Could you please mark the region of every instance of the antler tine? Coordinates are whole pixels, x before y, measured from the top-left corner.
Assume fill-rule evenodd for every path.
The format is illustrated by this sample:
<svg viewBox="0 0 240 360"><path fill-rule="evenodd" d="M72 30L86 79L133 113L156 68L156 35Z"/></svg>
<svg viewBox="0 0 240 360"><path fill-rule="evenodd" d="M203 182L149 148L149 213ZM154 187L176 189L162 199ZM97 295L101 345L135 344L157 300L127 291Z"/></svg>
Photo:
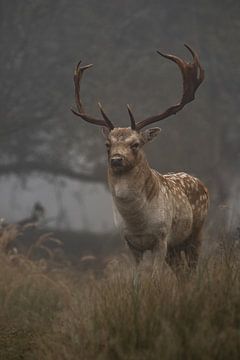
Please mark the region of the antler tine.
<svg viewBox="0 0 240 360"><path fill-rule="evenodd" d="M183 92L182 97L180 102L170 107L162 113L145 119L141 121L136 124L136 129L139 130L146 126L158 121L162 120L170 116L175 114L182 109L185 105L194 100L196 91L204 79L204 70L200 64L199 59L197 55L193 49L189 45L183 44L190 52L193 58L193 62L191 63L184 61L178 57L173 55L161 53L160 51L157 51L160 55L176 63L181 71L183 82Z"/></svg>
<svg viewBox="0 0 240 360"><path fill-rule="evenodd" d="M75 97L76 106L78 111L71 109L72 113L80 117L84 120L95 125L102 126L106 127L112 130L114 127L110 120L106 117L106 119L104 115L104 120L102 119L94 118L85 113L84 107L82 102L81 100L80 89L80 85L81 79L85 70L88 69L94 65L92 64L86 65L81 67L81 62L80 60L75 69L74 74Z"/></svg>
<svg viewBox="0 0 240 360"><path fill-rule="evenodd" d="M129 104L127 104L127 108L129 115L131 123L131 129L136 130L136 123L131 109Z"/></svg>
<svg viewBox="0 0 240 360"><path fill-rule="evenodd" d="M110 120L107 116L103 109L103 108L100 102L98 102L98 106L103 117L105 121L110 129L113 129L114 127Z"/></svg>
<svg viewBox="0 0 240 360"><path fill-rule="evenodd" d="M81 67L81 60L80 60L75 69L74 74L75 96L76 104L79 113L84 113L84 108L80 98L80 81L82 77L85 70L93 66L93 64L86 65Z"/></svg>
<svg viewBox="0 0 240 360"><path fill-rule="evenodd" d="M198 84L196 89L198 88L204 79L204 70L201 65L199 59L198 55L197 55L189 45L185 44L184 45L190 52L193 58L193 65L195 66L196 70L196 77L198 81ZM199 74L199 78L198 76Z"/></svg>

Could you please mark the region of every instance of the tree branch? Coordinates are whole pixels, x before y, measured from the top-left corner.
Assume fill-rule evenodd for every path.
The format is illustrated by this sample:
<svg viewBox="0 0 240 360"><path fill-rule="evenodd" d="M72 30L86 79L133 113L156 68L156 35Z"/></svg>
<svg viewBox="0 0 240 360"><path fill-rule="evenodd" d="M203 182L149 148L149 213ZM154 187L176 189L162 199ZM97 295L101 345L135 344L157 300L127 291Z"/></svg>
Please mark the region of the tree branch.
<svg viewBox="0 0 240 360"><path fill-rule="evenodd" d="M12 175L25 175L33 173L40 173L51 176L56 176L65 177L74 180L88 182L103 183L105 180L104 172L97 171L99 172L92 174L77 172L71 169L60 166L56 164L50 164L35 162L31 162L27 161L29 162L7 164L5 165L0 165L0 177Z"/></svg>

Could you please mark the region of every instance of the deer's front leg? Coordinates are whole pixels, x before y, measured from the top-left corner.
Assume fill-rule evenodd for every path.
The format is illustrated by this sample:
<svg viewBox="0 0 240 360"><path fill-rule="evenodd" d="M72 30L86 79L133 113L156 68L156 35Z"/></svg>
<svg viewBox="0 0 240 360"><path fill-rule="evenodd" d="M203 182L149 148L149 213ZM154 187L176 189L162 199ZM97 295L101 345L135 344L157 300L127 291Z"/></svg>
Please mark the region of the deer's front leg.
<svg viewBox="0 0 240 360"><path fill-rule="evenodd" d="M152 249L153 261L153 265L163 264L165 261L167 253L167 238L166 236L164 237L161 236L156 242L154 247Z"/></svg>
<svg viewBox="0 0 240 360"><path fill-rule="evenodd" d="M135 260L137 265L138 265L143 258L143 251L139 248L138 248L132 244L129 238L130 237L125 234L124 237L127 245L130 250L131 254L133 255L134 259Z"/></svg>

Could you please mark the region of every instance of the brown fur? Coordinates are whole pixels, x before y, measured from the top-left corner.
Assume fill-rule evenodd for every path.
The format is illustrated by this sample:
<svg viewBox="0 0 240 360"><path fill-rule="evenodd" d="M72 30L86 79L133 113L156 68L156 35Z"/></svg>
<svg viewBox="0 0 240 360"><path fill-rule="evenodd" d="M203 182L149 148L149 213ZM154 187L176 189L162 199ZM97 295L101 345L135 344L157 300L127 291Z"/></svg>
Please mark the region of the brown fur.
<svg viewBox="0 0 240 360"><path fill-rule="evenodd" d="M72 109L73 113L89 123L103 127L103 133L107 140L106 145L108 150L109 168L108 175L109 183L116 209L115 213L116 221L120 221L125 239L138 262L143 252L150 249L154 252L158 251L163 257L171 253L178 253L170 249L192 243L196 248L199 241L195 240L199 233L207 213L208 199L207 191L199 180L183 173L167 175L161 175L149 167L142 150L143 145L157 136L160 131L160 128L153 128L142 131L143 128L173 115L182 110L184 106L194 100L196 91L204 79L204 71L200 63L198 56L190 46L185 44L193 59L192 62L187 62L176 56L157 51L160 55L176 63L181 72L183 83L183 92L181 101L156 115L148 117L136 123L134 116L128 104L128 111L132 128L115 128L113 124L104 111L99 102L99 108L103 119L94 118L85 112L80 93L80 82L85 70L89 69L92 65L81 66L81 61L77 64L74 74L75 96L77 111ZM186 253L189 258L194 256L190 245L186 245ZM169 255L169 259L173 257Z"/></svg>
<svg viewBox="0 0 240 360"><path fill-rule="evenodd" d="M109 160L108 177L110 189L112 193L114 202L120 215L124 222L124 237L137 262L141 260L144 251L149 250L153 252L160 249L165 254L167 263L173 267L177 267L182 263L181 251L185 253L188 265L192 268L196 267L201 243L201 231L208 209L208 192L204 185L196 178L184 173L173 173L162 175L155 170L151 169L145 157L142 146L151 139L147 138L150 133L137 132L128 128L115 128L107 135L108 154ZM123 159L123 166L117 170L111 166L111 159L120 155ZM139 142L139 149L131 148L131 144ZM158 210L160 215L157 221L155 217Z"/></svg>

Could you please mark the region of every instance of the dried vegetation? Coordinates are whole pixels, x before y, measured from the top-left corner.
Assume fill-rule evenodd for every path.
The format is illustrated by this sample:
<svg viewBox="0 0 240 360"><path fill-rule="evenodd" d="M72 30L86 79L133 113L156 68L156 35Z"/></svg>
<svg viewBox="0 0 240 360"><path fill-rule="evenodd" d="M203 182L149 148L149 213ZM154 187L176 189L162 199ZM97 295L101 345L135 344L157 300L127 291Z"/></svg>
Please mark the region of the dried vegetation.
<svg viewBox="0 0 240 360"><path fill-rule="evenodd" d="M67 265L67 261L60 266L54 266L53 251L46 246L49 236L55 244L60 245L50 234L44 236L25 254L15 254L7 249L20 229L10 225L2 230L0 236L1 253L0 258L0 359L44 359L48 360L63 359L139 359L238 359L240 354L240 248L236 239L230 239L224 236L213 253L202 256L197 272L189 276L183 268L182 275L178 280L168 267L151 266L146 262L136 271L128 257L123 254L109 260L100 271L79 271ZM38 247L45 253L45 259L32 256ZM94 260L90 269L94 267Z"/></svg>

